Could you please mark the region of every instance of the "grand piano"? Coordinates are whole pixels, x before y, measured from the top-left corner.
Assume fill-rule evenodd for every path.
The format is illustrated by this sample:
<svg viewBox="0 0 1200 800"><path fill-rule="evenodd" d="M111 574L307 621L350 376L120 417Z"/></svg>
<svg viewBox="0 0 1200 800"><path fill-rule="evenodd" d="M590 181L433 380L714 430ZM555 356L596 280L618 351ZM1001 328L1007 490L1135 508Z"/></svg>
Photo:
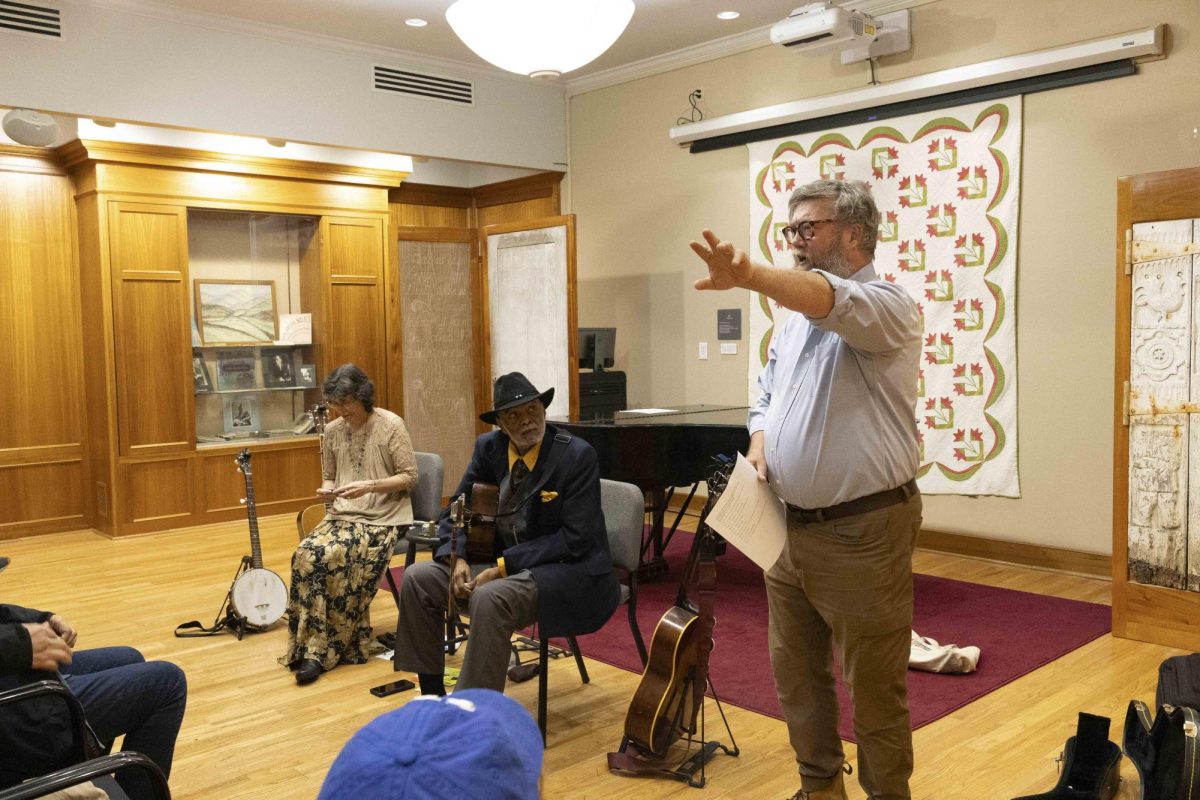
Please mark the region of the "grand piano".
<svg viewBox="0 0 1200 800"><path fill-rule="evenodd" d="M652 510L652 524L642 548L639 578L649 579L666 574L667 566L663 553L675 526L664 539L666 510L675 488L690 487L688 502L693 497L696 483L706 478L713 465L713 455L746 452L750 439L745 425L749 408L711 405L695 405L668 408L618 411L613 416L583 421L549 420L554 424L589 442L597 452L601 477L635 484L642 489Z"/></svg>

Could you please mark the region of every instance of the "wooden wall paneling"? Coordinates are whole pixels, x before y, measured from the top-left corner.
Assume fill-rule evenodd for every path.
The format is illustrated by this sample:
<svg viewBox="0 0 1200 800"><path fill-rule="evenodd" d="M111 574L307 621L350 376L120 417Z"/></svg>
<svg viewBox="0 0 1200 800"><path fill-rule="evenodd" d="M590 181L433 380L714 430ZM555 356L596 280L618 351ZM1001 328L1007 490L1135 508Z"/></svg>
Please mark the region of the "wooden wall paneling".
<svg viewBox="0 0 1200 800"><path fill-rule="evenodd" d="M9 422L0 426L0 495L6 499L0 514L0 537L78 528L86 523L84 440L87 429L78 405L84 392L82 326L70 183L63 170L40 153L26 155L23 148L2 148L0 156L0 286L0 374L6 375L8 390L0 394L0 418Z"/></svg>
<svg viewBox="0 0 1200 800"><path fill-rule="evenodd" d="M179 170L148 164L94 162L96 189L112 196L131 201L155 202L170 199L193 207L303 214L324 214L344 212L387 212L387 191L383 187L342 184L315 180L310 182L280 177L230 173L222 156L215 155L205 169ZM85 153L71 161L85 163Z"/></svg>
<svg viewBox="0 0 1200 800"><path fill-rule="evenodd" d="M195 460L190 453L181 456L151 460L123 460L118 468L120 479L120 491L124 501L121 507L122 518L118 521L117 534L141 533L193 522L194 493L196 485Z"/></svg>
<svg viewBox="0 0 1200 800"><path fill-rule="evenodd" d="M385 295L383 271L386 263L384 218L345 218L323 217L321 221L322 257L328 279L327 334L330 367L353 362L364 370L376 384L377 402L385 408L388 404L388 375L385 345Z"/></svg>
<svg viewBox="0 0 1200 800"><path fill-rule="evenodd" d="M539 218L561 215L560 185L565 173L547 172L521 178L487 185L472 189L472 197L476 210L476 226L481 227L489 225L516 223Z"/></svg>
<svg viewBox="0 0 1200 800"><path fill-rule="evenodd" d="M315 489L320 486L320 466L318 450L314 442L305 445L269 450L251 447L251 467L257 510L260 515L275 514L298 510L315 502ZM203 490L202 504L206 522L217 520L246 519L246 510L241 501L245 496L245 480L234 460L240 449L222 448L215 451L203 451L197 455L199 479Z"/></svg>
<svg viewBox="0 0 1200 800"><path fill-rule="evenodd" d="M162 453L193 449L194 443L194 403L190 354L189 292L187 265L186 209L179 206L115 203L109 206L114 302L114 339L116 359L119 435L122 455Z"/></svg>
<svg viewBox="0 0 1200 800"><path fill-rule="evenodd" d="M1200 217L1200 167L1124 177L1117 181L1117 224L1114 236L1116 279L1115 303L1114 392L1112 608L1114 635L1194 650L1200 649L1200 630L1194 623L1200 616L1200 593L1139 584L1129 578L1130 477L1129 468L1131 434L1126 388L1131 378L1131 329L1133 310L1132 226L1139 223ZM1192 337L1196 329L1192 320Z"/></svg>
<svg viewBox="0 0 1200 800"><path fill-rule="evenodd" d="M112 293L110 289L110 264L107 255L107 208L93 192L76 200L79 237L80 292L83 326L89 333L83 342L85 356L83 374L86 386L86 415L90 521L94 528L113 536L119 500L116 495L116 454L118 450L115 402L115 361L112 320ZM77 187L88 182L78 171L72 175Z"/></svg>
<svg viewBox="0 0 1200 800"><path fill-rule="evenodd" d="M397 227L409 226L458 229L470 227L472 223L472 198L470 189L417 184L407 182L389 192L389 204L393 221Z"/></svg>
<svg viewBox="0 0 1200 800"><path fill-rule="evenodd" d="M0 505L0 539L17 538L33 534L77 529L88 526L85 514L86 472L80 448L75 446L75 457L31 463L14 463L0 464L0 496L6 499Z"/></svg>

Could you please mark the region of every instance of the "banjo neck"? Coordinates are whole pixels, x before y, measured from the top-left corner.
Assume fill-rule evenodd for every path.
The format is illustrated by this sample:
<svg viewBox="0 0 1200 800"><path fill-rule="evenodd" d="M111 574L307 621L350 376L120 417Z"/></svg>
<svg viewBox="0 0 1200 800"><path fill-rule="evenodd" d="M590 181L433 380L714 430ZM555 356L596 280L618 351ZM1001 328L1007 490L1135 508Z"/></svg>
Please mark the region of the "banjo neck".
<svg viewBox="0 0 1200 800"><path fill-rule="evenodd" d="M247 511L251 548L251 568L256 569L262 569L263 565L256 509L251 467L250 463L251 457L250 451L246 447L237 458L237 463L244 476L246 496L244 501Z"/></svg>

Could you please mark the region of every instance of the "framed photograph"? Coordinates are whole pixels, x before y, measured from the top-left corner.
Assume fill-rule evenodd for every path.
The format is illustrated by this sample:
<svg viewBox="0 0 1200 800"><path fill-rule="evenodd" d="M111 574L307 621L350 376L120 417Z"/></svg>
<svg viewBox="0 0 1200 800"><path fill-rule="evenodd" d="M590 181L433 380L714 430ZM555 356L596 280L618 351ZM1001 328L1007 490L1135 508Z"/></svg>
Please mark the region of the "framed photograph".
<svg viewBox="0 0 1200 800"><path fill-rule="evenodd" d="M251 433L260 429L260 419L258 398L252 395L237 395L224 398L223 403L223 414L224 430L226 434Z"/></svg>
<svg viewBox="0 0 1200 800"><path fill-rule="evenodd" d="M279 338L278 343L283 344L306 345L312 343L312 331L311 314L303 313L299 314L279 314Z"/></svg>
<svg viewBox="0 0 1200 800"><path fill-rule="evenodd" d="M305 387L316 387L316 370L314 364L302 364L299 368L297 376L296 386Z"/></svg>
<svg viewBox="0 0 1200 800"><path fill-rule="evenodd" d="M275 285L273 281L250 281L194 279L195 311L200 337L205 345L240 344L270 344L276 341L278 334L278 317L275 298Z"/></svg>
<svg viewBox="0 0 1200 800"><path fill-rule="evenodd" d="M204 393L213 391L213 387L204 357L201 355L193 355L194 387L194 393Z"/></svg>
<svg viewBox="0 0 1200 800"><path fill-rule="evenodd" d="M315 430L315 422L311 413L306 411L301 413L295 418L291 432L298 435L306 434Z"/></svg>
<svg viewBox="0 0 1200 800"><path fill-rule="evenodd" d="M218 389L222 391L253 389L257 388L254 358L241 351L218 351L217 360Z"/></svg>
<svg viewBox="0 0 1200 800"><path fill-rule="evenodd" d="M263 382L265 387L289 387L297 385L293 365L293 352L287 348L264 348L261 352L261 359Z"/></svg>

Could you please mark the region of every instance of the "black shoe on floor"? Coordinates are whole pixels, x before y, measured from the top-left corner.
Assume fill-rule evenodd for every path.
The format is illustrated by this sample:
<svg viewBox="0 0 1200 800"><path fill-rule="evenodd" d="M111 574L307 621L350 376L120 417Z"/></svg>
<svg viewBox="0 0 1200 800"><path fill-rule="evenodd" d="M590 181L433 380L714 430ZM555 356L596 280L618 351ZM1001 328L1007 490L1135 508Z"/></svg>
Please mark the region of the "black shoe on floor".
<svg viewBox="0 0 1200 800"><path fill-rule="evenodd" d="M0 557L0 571L4 570L10 563L10 558L6 557Z"/></svg>
<svg viewBox="0 0 1200 800"><path fill-rule="evenodd" d="M320 676L323 671L321 664L314 660L304 660L295 671L295 680L298 685L306 685L315 682Z"/></svg>

